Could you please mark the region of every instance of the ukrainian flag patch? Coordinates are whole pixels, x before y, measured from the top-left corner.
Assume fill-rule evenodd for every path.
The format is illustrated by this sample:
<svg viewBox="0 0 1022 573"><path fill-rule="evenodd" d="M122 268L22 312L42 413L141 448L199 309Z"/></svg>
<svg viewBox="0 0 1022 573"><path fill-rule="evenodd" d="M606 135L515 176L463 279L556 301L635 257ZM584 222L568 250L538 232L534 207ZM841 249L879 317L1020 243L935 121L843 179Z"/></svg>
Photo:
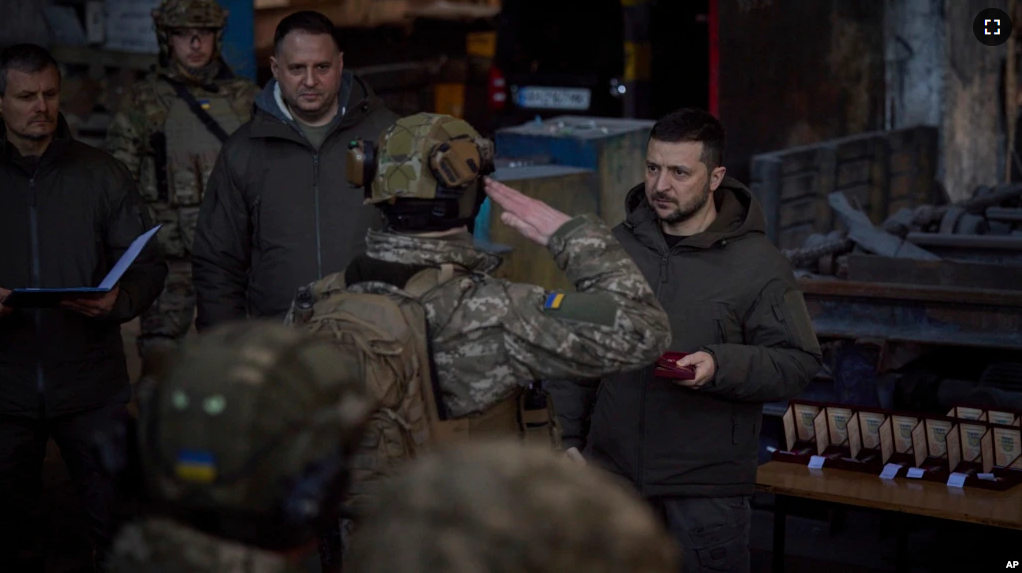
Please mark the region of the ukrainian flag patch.
<svg viewBox="0 0 1022 573"><path fill-rule="evenodd" d="M547 297L544 303L544 309L558 309L561 305L564 298L564 293L550 293Z"/></svg>
<svg viewBox="0 0 1022 573"><path fill-rule="evenodd" d="M201 99L203 100L198 100L200 105L201 109L206 110L208 111L211 107L209 100L205 99Z"/></svg>
<svg viewBox="0 0 1022 573"><path fill-rule="evenodd" d="M183 450L178 453L175 468L175 472L178 478L185 481L204 483L209 483L215 480L216 474L215 458L211 452L195 450Z"/></svg>

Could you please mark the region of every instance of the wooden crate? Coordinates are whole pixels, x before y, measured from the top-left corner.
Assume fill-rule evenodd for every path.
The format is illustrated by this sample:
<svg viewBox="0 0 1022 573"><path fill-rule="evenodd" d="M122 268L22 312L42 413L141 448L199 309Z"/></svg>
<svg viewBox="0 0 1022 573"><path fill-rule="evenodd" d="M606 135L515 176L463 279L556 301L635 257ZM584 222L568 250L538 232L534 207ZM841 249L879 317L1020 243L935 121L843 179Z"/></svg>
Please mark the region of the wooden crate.
<svg viewBox="0 0 1022 573"><path fill-rule="evenodd" d="M609 226L617 225L625 219L625 197L630 189L644 180L646 147L649 134L654 122L645 120L601 118L574 116L558 116L542 122L531 122L518 126L498 130L495 139L497 157L506 159L548 156L553 164L593 170L597 175L597 198L596 211Z"/></svg>
<svg viewBox="0 0 1022 573"><path fill-rule="evenodd" d="M593 170L561 166L542 165L498 169L492 177L528 196L536 198L569 215L577 215L597 212L598 198L596 187L596 174ZM546 249L523 237L499 220L503 209L489 201L489 208L481 214L483 219L482 224L477 224L476 237L499 244L510 246L512 250L494 275L518 282L536 284L548 289L575 290L567 278L557 267L552 257Z"/></svg>

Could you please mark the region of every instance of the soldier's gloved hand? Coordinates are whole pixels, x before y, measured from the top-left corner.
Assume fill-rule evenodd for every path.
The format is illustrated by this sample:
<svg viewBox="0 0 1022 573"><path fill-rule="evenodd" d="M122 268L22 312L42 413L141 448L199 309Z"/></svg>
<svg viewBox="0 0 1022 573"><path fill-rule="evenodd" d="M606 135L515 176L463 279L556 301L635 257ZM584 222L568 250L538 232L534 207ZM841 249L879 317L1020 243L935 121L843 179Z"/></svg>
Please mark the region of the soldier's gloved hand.
<svg viewBox="0 0 1022 573"><path fill-rule="evenodd" d="M485 190L488 196L504 210L501 216L502 222L511 227L527 238L543 246L547 246L550 238L560 227L572 218L541 201L529 197L503 184L485 177Z"/></svg>
<svg viewBox="0 0 1022 573"><path fill-rule="evenodd" d="M14 308L5 306L1 303L11 292L9 289L0 288L0 317L4 317L14 312Z"/></svg>

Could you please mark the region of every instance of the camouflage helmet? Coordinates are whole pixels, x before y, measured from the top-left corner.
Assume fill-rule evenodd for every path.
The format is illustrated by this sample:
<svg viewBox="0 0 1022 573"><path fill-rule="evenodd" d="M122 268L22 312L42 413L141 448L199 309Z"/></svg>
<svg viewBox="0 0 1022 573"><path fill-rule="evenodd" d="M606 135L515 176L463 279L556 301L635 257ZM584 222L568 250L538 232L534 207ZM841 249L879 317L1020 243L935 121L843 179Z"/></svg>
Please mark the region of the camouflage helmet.
<svg viewBox="0 0 1022 573"><path fill-rule="evenodd" d="M147 390L140 393L139 450L146 497L159 506L170 508L171 514L202 528L204 523L217 527L209 533L257 546L288 546L302 543L316 523L335 518L346 487L349 455L355 450L371 407L360 380L359 365L338 350L330 339L297 331L280 324L247 322L224 325L187 342ZM195 518L214 515L215 520Z"/></svg>
<svg viewBox="0 0 1022 573"><path fill-rule="evenodd" d="M679 557L675 542L639 495L609 474L570 460L546 447L530 446L508 440L485 439L449 446L416 459L403 473L385 485L379 496L386 501L358 524L345 565L346 573L481 573L502 572L671 573L678 571Z"/></svg>
<svg viewBox="0 0 1022 573"><path fill-rule="evenodd" d="M159 46L159 56L161 65L165 66L169 65L171 52L170 43L170 32L175 29L182 28L210 28L216 30L216 42L213 56L211 61L216 61L222 52L224 28L226 27L229 12L220 6L216 0L163 0L161 4L151 12Z"/></svg>
<svg viewBox="0 0 1022 573"><path fill-rule="evenodd" d="M216 0L165 0L151 12L156 29L193 28L212 28L217 29L226 27L228 11L221 7Z"/></svg>
<svg viewBox="0 0 1022 573"><path fill-rule="evenodd" d="M366 203L380 205L396 226L424 230L428 223L410 220L431 216L439 222L445 220L448 228L474 217L483 197L480 182L481 177L493 171L494 147L491 141L483 137L466 121L442 114L420 113L399 120L381 134L376 142L357 140L349 144L348 179L351 184L364 189ZM409 220L396 224L401 217Z"/></svg>

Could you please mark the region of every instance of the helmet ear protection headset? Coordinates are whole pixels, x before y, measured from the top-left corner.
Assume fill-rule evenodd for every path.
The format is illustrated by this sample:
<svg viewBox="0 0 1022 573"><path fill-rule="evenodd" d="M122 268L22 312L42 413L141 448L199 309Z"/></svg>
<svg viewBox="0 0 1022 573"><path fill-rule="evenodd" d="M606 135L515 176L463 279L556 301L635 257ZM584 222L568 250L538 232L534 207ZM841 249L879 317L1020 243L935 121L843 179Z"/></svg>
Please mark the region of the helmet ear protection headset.
<svg viewBox="0 0 1022 573"><path fill-rule="evenodd" d="M371 196L371 183L376 173L377 164L376 159L376 144L369 140L353 140L349 145L347 156L347 180L353 187L364 188L366 200Z"/></svg>
<svg viewBox="0 0 1022 573"><path fill-rule="evenodd" d="M435 145L428 154L427 165L438 184L436 199L447 199L460 197L462 191L480 178L494 172L493 145L489 140L463 135ZM352 187L363 187L366 200L372 196L372 182L377 172L377 146L375 142L367 140L355 140L350 143L347 158L347 178Z"/></svg>

